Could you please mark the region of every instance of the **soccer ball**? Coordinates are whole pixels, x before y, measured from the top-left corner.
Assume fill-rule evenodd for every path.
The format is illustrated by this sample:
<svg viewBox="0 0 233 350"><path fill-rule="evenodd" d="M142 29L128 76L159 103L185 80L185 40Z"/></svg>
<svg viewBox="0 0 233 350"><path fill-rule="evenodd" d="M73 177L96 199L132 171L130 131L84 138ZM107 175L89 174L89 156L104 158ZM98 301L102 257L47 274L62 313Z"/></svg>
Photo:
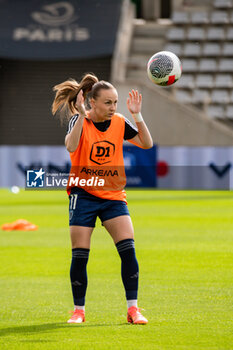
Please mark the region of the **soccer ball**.
<svg viewBox="0 0 233 350"><path fill-rule="evenodd" d="M174 84L181 77L182 69L181 63L178 57L174 53L167 51L160 51L152 56L149 60L147 66L147 73L150 80L154 83L161 86L166 86Z"/></svg>

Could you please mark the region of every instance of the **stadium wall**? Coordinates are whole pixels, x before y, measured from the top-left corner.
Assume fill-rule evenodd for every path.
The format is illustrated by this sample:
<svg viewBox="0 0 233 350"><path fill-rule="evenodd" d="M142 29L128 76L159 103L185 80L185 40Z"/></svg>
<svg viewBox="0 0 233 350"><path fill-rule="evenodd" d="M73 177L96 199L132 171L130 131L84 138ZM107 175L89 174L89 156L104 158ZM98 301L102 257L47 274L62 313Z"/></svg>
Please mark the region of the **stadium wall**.
<svg viewBox="0 0 233 350"><path fill-rule="evenodd" d="M95 74L101 79L109 80L110 75L111 57L103 57L99 58L94 58L64 61L37 61L15 60L0 60L0 144L5 145L63 145L66 131L66 126L61 127L60 122L51 116L51 105L54 97L53 86L67 79L72 78L79 80L85 72L89 72L94 70Z"/></svg>

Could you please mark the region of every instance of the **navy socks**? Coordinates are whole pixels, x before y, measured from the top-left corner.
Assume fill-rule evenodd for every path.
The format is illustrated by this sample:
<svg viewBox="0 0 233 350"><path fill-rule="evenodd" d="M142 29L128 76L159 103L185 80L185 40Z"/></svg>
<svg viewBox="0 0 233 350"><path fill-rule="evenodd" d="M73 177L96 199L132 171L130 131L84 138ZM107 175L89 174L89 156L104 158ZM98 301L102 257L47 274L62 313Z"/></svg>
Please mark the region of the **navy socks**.
<svg viewBox="0 0 233 350"><path fill-rule="evenodd" d="M121 274L123 283L125 290L127 300L137 300L138 288L139 269L138 264L136 257L134 243L134 239L126 239L117 243L116 246L121 259ZM87 264L90 250L83 248L76 248L72 250L72 259L70 271L70 275L72 290L73 295L74 305L79 306L84 306L88 279L87 278Z"/></svg>
<svg viewBox="0 0 233 350"><path fill-rule="evenodd" d="M133 299L137 299L138 288L139 268L135 253L134 240L132 239L126 239L117 243L116 246L119 254L121 258L121 274L126 294L126 299L129 300Z"/></svg>
<svg viewBox="0 0 233 350"><path fill-rule="evenodd" d="M74 305L83 306L85 305L85 297L87 286L87 268L86 270L89 254L90 249L80 248L74 248L76 249L72 249L72 259L70 271L70 275L72 290L73 295Z"/></svg>

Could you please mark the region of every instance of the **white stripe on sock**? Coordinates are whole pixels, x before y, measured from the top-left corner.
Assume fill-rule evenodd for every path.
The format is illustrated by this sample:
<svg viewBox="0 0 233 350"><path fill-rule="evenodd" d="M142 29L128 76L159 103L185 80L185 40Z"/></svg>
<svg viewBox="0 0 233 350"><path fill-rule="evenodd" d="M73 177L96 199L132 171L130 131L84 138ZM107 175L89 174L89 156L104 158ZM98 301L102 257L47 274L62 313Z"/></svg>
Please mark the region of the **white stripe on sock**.
<svg viewBox="0 0 233 350"><path fill-rule="evenodd" d="M85 311L85 306L74 305L74 309L77 309Z"/></svg>
<svg viewBox="0 0 233 350"><path fill-rule="evenodd" d="M137 308L137 298L136 300L132 299L133 300L127 300L127 307L129 308L133 306L136 306Z"/></svg>

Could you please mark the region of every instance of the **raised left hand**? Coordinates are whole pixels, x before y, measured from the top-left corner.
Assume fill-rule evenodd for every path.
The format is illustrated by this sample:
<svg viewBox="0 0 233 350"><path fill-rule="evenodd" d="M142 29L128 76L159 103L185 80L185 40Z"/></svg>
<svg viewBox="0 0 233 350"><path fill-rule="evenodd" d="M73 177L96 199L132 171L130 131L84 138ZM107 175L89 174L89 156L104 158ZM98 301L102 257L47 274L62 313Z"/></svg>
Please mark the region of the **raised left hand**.
<svg viewBox="0 0 233 350"><path fill-rule="evenodd" d="M142 95L137 92L139 91L132 89L131 93L130 91L129 93L129 97L127 99L127 106L131 114L133 114L140 113L141 111L142 99Z"/></svg>

